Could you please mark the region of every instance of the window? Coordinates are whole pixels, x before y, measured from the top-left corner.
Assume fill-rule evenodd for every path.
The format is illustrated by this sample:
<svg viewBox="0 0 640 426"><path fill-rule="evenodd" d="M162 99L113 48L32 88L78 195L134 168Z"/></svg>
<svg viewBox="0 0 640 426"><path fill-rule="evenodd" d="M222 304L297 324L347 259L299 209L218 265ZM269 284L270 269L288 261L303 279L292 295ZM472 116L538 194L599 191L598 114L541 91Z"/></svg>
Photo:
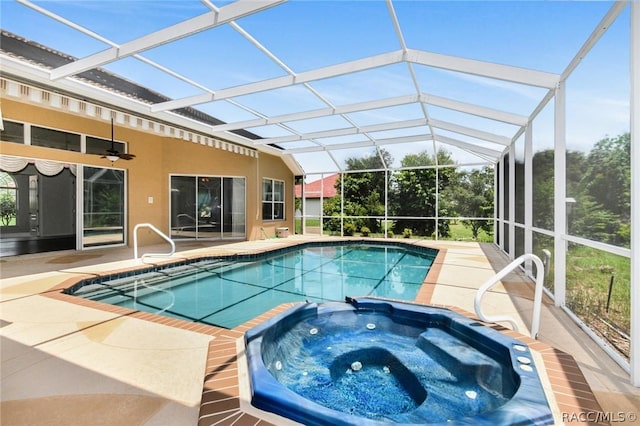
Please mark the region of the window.
<svg viewBox="0 0 640 426"><path fill-rule="evenodd" d="M0 140L7 142L11 142L15 143L24 144L24 125L21 123L10 122L5 120L3 123L5 129L0 131Z"/></svg>
<svg viewBox="0 0 640 426"><path fill-rule="evenodd" d="M31 128L31 145L71 151L80 152L80 135L56 130L33 126Z"/></svg>
<svg viewBox="0 0 640 426"><path fill-rule="evenodd" d="M13 177L5 172L0 172L0 226L15 226L17 217L17 186Z"/></svg>
<svg viewBox="0 0 640 426"><path fill-rule="evenodd" d="M102 139L88 136L86 138L86 148L85 152L89 154L96 154L101 155L105 154L107 150L111 149L111 140ZM113 145L116 150L121 153L126 152L126 147L124 143L114 142Z"/></svg>
<svg viewBox="0 0 640 426"><path fill-rule="evenodd" d="M263 179L263 203L262 201L263 220L284 220L284 182L282 181L271 179Z"/></svg>

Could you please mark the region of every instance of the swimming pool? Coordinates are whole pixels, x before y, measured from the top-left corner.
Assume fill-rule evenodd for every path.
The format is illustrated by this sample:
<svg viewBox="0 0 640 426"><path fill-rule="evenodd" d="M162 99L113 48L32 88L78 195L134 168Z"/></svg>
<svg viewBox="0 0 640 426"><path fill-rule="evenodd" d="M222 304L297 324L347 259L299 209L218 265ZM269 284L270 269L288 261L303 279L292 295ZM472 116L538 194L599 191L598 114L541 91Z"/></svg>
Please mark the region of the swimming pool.
<svg viewBox="0 0 640 426"><path fill-rule="evenodd" d="M245 335L245 341L250 380L252 405L308 425L357 426L379 426L394 423L448 425L495 425L550 424L554 421L531 353L526 344L448 309L370 298L349 298L346 303L306 304L298 305L249 330Z"/></svg>
<svg viewBox="0 0 640 426"><path fill-rule="evenodd" d="M315 302L342 301L348 296L374 296L405 300L414 300L437 254L438 250L399 243L364 243L360 240L328 243L310 243L256 255L237 255L230 257L214 257L180 262L176 264L85 280L67 289L66 293L105 303L225 328L233 328L283 303L307 301Z"/></svg>

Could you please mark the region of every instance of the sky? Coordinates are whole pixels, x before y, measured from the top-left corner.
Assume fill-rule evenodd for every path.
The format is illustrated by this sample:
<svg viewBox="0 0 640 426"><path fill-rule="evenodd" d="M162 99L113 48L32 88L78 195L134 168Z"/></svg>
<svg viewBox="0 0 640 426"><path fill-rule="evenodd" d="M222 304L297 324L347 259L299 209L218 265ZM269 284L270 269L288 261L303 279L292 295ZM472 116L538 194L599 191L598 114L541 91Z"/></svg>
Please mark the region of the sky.
<svg viewBox="0 0 640 426"><path fill-rule="evenodd" d="M401 49L403 41L408 48L560 74L608 10L612 2L544 1L511 2L402 0L393 2L393 10L402 31L402 40L396 32L387 2L380 0L354 0L332 1L292 0L235 21L236 27L225 25L143 52L142 56L190 79L194 84L185 83L132 57L108 64L104 68L176 99L201 93L203 87L219 90L286 75L287 70L298 73ZM300 85L264 92L196 106L200 109L227 122L256 118L256 112L269 116L328 107L327 102L336 106L415 93L417 84L420 92L529 116L547 92L543 89L428 67L401 63L359 73L312 82L309 86L322 95L322 99ZM77 1L48 0L31 2L32 8L11 0L0 0L0 20L1 28L79 58L107 49L109 44L83 34L32 9L40 7L93 31L96 37L120 44L211 10L199 0ZM628 7L567 81L567 143L570 148L588 150L600 137L616 135L629 130L629 12ZM518 130L514 126L434 106L428 108L430 117L510 137ZM349 121L338 116L290 123L290 129L271 125L250 129L264 138L290 135L292 131L311 132L326 128L350 128ZM350 114L348 120L363 125L425 117L418 104ZM553 106L534 123L535 146L544 147L552 143ZM296 157L306 170L319 171L334 166L319 154ZM397 166L403 154L421 149L433 150L432 143L390 145ZM459 149L450 148L460 162L480 161ZM242 32L260 42L281 64L250 43ZM333 157L339 162L358 153L340 149ZM410 130L372 135L381 138L412 134ZM363 141L362 134L322 142ZM442 135L476 143L475 139L442 131ZM298 142L296 146L310 146L310 142ZM229 3L211 2L219 8ZM425 129L412 129L417 135Z"/></svg>

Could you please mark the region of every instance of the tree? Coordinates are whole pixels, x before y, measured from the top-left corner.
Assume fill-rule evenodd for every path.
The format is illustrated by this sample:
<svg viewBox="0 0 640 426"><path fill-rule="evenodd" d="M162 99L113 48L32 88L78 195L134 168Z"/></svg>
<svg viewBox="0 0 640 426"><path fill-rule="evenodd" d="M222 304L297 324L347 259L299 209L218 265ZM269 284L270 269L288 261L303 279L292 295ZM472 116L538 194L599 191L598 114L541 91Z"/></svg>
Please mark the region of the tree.
<svg viewBox="0 0 640 426"><path fill-rule="evenodd" d="M555 151L552 149L537 152L533 155L532 162L533 173L532 182L533 189L532 194L532 209L533 225L537 227L549 230L553 230L554 224L554 165Z"/></svg>
<svg viewBox="0 0 640 426"><path fill-rule="evenodd" d="M396 220L396 228L401 230L406 228L411 230L413 234L428 236L432 235L435 230L435 220L413 219L408 217L436 217L436 167L422 168L409 168L414 167L436 166L433 157L426 151L418 153L406 155L401 161L401 166L407 168L394 174L393 179L392 206L393 216L406 217ZM454 168L439 168L438 173L438 193L456 179L456 173ZM438 153L438 165L450 165L454 163L447 151L441 149ZM447 220L439 220L438 235L445 237L449 235L449 225ZM449 208L440 196L439 211L439 216L449 216Z"/></svg>
<svg viewBox="0 0 640 426"><path fill-rule="evenodd" d="M533 201L532 206L534 226L550 230L554 229L554 167L555 151L552 149L536 152L532 158L533 176ZM566 151L566 169L567 193L567 197L576 197L580 191L580 182L584 173L586 158L585 154L579 151Z"/></svg>
<svg viewBox="0 0 640 426"><path fill-rule="evenodd" d="M587 167L583 172L582 186L595 202L616 215L622 220L628 220L630 216L630 133L626 133L613 138L605 138L597 142L586 159Z"/></svg>
<svg viewBox="0 0 640 426"><path fill-rule="evenodd" d="M349 216L366 216L366 211L364 207L356 203L347 200L344 203L344 211L341 216L341 197L338 195L325 201L323 205L323 215L331 219L324 219L323 226L324 230L336 232L340 232L341 228L341 219L344 218L342 223L352 225L358 229L365 225L365 221L362 219L355 219Z"/></svg>
<svg viewBox="0 0 640 426"><path fill-rule="evenodd" d="M10 194L3 191L0 195L0 220L3 226L7 226L10 225L12 220L16 218L17 214L17 210L16 201L14 197Z"/></svg>
<svg viewBox="0 0 640 426"><path fill-rule="evenodd" d="M589 153L578 151L566 151L566 168L567 196L576 199L575 207L569 214L569 232L573 235L618 245L628 246L630 238L630 133L625 133L613 138L607 137L597 142ZM550 230L554 228L554 150L547 150L536 153L533 158L533 225Z"/></svg>
<svg viewBox="0 0 640 426"><path fill-rule="evenodd" d="M384 216L385 208L384 202L385 198L386 177L384 170L387 164L391 164L393 160L389 152L382 149L367 156L346 159L346 170L353 173L343 173L336 181L335 187L340 195L342 188L344 196L344 208L343 212L345 216ZM337 195L329 203L325 203L323 210L324 215L334 217L325 224L326 229L337 231L340 225L340 214L341 196ZM372 232L379 232L381 228L380 221L374 218L345 219L345 221L354 225L359 229L364 225Z"/></svg>
<svg viewBox="0 0 640 426"><path fill-rule="evenodd" d="M629 246L630 240L630 133L625 133L613 138L604 138L597 142L584 160L578 176L573 180L574 184L571 194L576 200L576 206L571 214L569 230L572 234L591 239L616 245Z"/></svg>
<svg viewBox="0 0 640 426"><path fill-rule="evenodd" d="M463 174L459 185L457 199L465 201L458 204L458 215L465 217L473 218L492 217L494 206L493 169L489 167L483 167L482 169L469 172ZM477 239L480 230L484 231L488 234L492 234L492 221L477 219L464 219L462 222L465 226L471 228L473 240Z"/></svg>
<svg viewBox="0 0 640 426"><path fill-rule="evenodd" d="M616 236L620 228L620 221L618 216L610 211L606 210L589 195L582 195L577 198L576 206L569 219L569 233L597 241L613 243L616 243Z"/></svg>

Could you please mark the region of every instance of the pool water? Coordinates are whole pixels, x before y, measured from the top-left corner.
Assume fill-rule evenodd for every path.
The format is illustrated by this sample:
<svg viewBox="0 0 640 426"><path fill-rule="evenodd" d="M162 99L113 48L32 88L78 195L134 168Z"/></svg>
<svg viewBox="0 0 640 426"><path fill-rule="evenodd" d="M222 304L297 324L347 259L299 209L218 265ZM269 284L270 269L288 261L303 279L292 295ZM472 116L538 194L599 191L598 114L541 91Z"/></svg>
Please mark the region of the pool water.
<svg viewBox="0 0 640 426"><path fill-rule="evenodd" d="M334 410L342 410L354 415L371 419L410 422L411 416L406 415L421 406L430 413L430 422L443 422L492 410L506 403L513 394L516 386L505 377L506 373L500 363L439 328L427 327L425 323L403 324L393 320L389 315L369 312L340 311L301 321L275 341L263 355L267 368L277 380L299 395ZM445 339L455 356L446 356L439 348Z"/></svg>
<svg viewBox="0 0 640 426"><path fill-rule="evenodd" d="M203 260L137 275L108 278L73 287L72 294L101 302L225 328L233 328L283 303L306 301L316 302L341 301L347 296L375 296L406 300L414 300L438 251L430 249L418 249L402 245L358 244L308 245L263 255L258 258L228 261L222 258Z"/></svg>
<svg viewBox="0 0 640 426"><path fill-rule="evenodd" d="M365 298L347 298L345 302L299 304L245 332L245 344L252 405L310 426L381 426L390 424L447 426L542 425L553 424L553 417L531 352L526 344L481 323L448 309L392 300Z"/></svg>

